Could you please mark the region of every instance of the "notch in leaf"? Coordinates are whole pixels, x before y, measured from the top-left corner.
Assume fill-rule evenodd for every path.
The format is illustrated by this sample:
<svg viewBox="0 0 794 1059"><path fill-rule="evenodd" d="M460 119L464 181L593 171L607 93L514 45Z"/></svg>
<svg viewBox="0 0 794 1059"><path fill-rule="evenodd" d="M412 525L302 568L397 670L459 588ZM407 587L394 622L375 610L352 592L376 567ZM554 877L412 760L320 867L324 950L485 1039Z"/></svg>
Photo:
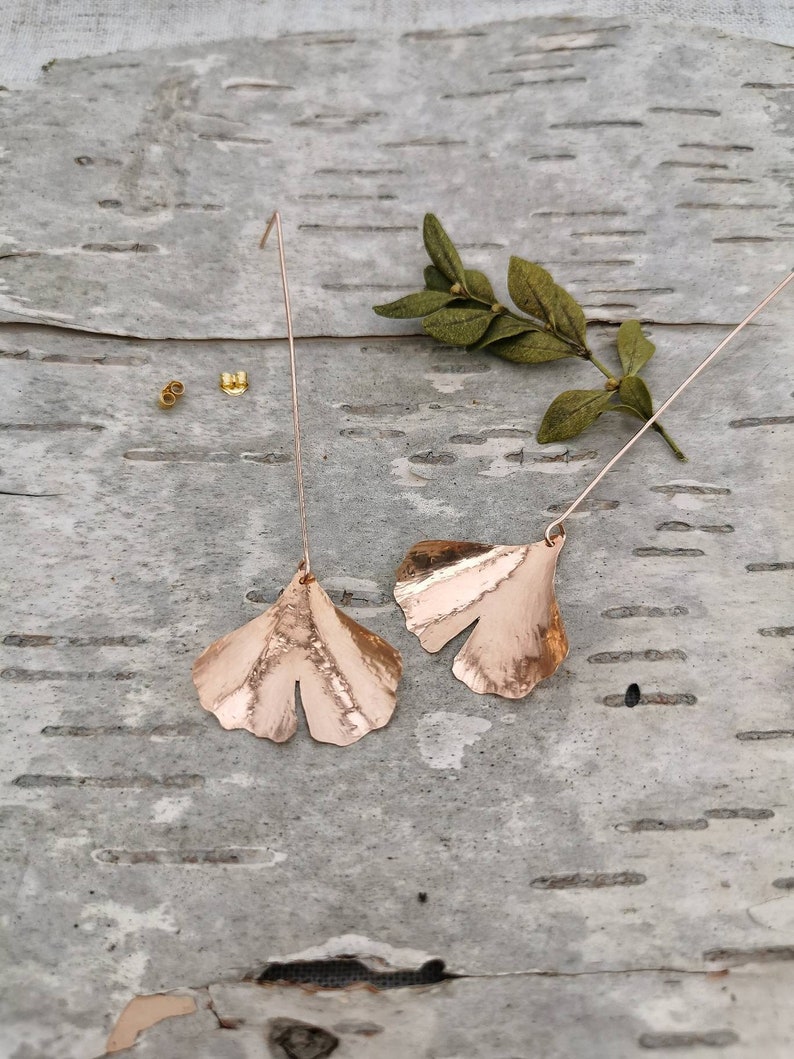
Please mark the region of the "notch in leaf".
<svg viewBox="0 0 794 1059"><path fill-rule="evenodd" d="M294 689L299 682L303 707L312 738L345 747L388 722L396 706L396 688L402 672L401 656L392 646L335 607L314 576L299 570L274 605L247 624L212 643L193 664L193 677L203 709L213 713L225 729L245 728L256 736L280 743L289 739L298 728Z"/></svg>
<svg viewBox="0 0 794 1059"><path fill-rule="evenodd" d="M544 540L535 544L514 546L450 541L421 541L410 549L398 570L394 594L405 615L407 625L428 652L437 652L454 637L474 624L473 630L453 663L453 674L478 694L496 694L513 700L527 695L537 683L553 674L568 652L568 642L554 591L555 566L565 540L562 534L549 544Z"/></svg>

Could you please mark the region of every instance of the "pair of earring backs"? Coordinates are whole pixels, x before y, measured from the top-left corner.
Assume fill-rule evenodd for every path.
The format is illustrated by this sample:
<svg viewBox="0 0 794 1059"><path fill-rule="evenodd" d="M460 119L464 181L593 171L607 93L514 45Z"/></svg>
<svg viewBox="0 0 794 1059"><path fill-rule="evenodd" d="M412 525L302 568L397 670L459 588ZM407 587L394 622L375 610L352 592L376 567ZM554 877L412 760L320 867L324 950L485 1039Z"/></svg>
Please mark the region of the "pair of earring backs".
<svg viewBox="0 0 794 1059"><path fill-rule="evenodd" d="M233 373L224 372L220 374L219 388L226 393L232 395L242 395L248 388L248 376L245 370ZM178 380L170 380L161 391L158 398L158 403L161 408L168 409L173 407L184 394L186 389L184 383Z"/></svg>
<svg viewBox="0 0 794 1059"><path fill-rule="evenodd" d="M243 728L276 742L286 742L296 730L295 685L300 683L302 703L311 735L318 741L345 746L388 723L396 706L396 689L402 674L402 657L395 648L336 608L311 571L303 481L295 353L280 213L274 212L259 246L276 227L290 360L296 477L304 560L276 603L254 620L210 645L193 664L193 678L201 705L227 729ZM474 628L453 663L453 673L474 692L516 699L525 697L538 682L552 675L568 653L568 641L554 590L555 567L565 542L565 521L617 463L718 353L794 278L793 271L723 339L609 461L559 517L547 527L540 542L520 546L432 540L420 541L409 550L397 572L394 595L405 616L406 624L427 651L435 653L470 626Z"/></svg>

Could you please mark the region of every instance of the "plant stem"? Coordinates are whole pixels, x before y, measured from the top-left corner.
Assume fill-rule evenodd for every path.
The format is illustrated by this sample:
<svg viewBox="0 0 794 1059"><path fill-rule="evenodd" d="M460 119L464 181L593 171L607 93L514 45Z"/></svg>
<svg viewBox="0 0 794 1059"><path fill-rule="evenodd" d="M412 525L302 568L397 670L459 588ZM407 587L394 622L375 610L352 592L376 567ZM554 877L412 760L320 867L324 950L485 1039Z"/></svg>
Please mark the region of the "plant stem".
<svg viewBox="0 0 794 1059"><path fill-rule="evenodd" d="M584 355L586 359L593 363L603 375L610 379L615 377L613 373L604 365L588 350L586 350Z"/></svg>
<svg viewBox="0 0 794 1059"><path fill-rule="evenodd" d="M686 463L688 458L686 456L658 421L657 423L653 425L653 429L661 435L679 460Z"/></svg>
<svg viewBox="0 0 794 1059"><path fill-rule="evenodd" d="M583 347L566 335L558 333L554 327L516 313L497 303L493 303L498 305L498 310L494 315L504 315L534 330L541 331L546 330L570 348L572 353L592 363L606 379L613 381L615 390L620 379L585 346ZM678 460L686 463L687 457L659 422L654 424L653 429L662 436ZM493 310L494 306L488 301L471 293L463 283L456 283L455 297L462 296L472 302ZM639 418L644 418L637 409L634 414ZM606 389L612 389L607 385Z"/></svg>

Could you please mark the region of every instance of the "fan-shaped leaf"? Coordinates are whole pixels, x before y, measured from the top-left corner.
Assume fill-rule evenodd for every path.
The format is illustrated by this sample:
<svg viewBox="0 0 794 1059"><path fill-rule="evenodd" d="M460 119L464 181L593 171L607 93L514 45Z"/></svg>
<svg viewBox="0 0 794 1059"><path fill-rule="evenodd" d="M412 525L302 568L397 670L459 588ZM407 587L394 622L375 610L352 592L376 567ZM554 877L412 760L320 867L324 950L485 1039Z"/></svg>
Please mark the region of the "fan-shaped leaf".
<svg viewBox="0 0 794 1059"><path fill-rule="evenodd" d="M499 695L514 699L527 695L538 682L552 674L568 652L568 642L554 592L554 574L564 538L556 537L551 547L545 541L525 546L505 546L449 541L421 541L408 552L396 575L395 598L404 612L407 625L428 651L436 652L476 620L476 626L454 662L453 673L476 693Z"/></svg>
<svg viewBox="0 0 794 1059"><path fill-rule="evenodd" d="M299 571L273 606L258 617L209 646L193 665L193 677L202 707L215 714L224 729L245 728L257 736L284 743L296 731L295 684L300 682L302 703L311 735L320 742L348 745L389 721L397 702L395 693L402 669L401 657L393 647L337 609L312 575L304 579Z"/></svg>

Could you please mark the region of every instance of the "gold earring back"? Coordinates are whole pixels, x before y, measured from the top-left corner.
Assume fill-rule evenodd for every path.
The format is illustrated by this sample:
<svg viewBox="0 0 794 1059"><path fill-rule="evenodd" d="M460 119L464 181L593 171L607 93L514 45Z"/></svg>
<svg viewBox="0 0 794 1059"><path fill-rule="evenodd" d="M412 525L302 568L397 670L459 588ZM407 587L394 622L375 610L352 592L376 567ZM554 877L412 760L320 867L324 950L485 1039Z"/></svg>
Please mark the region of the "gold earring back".
<svg viewBox="0 0 794 1059"><path fill-rule="evenodd" d="M185 392L185 386L181 381L175 380L171 380L163 389L160 394L158 400L159 406L166 409L174 406L176 402Z"/></svg>
<svg viewBox="0 0 794 1059"><path fill-rule="evenodd" d="M232 395L239 395L245 392L248 388L248 379L247 372L243 371L233 373L228 373L224 372L220 374L220 388L226 393Z"/></svg>

